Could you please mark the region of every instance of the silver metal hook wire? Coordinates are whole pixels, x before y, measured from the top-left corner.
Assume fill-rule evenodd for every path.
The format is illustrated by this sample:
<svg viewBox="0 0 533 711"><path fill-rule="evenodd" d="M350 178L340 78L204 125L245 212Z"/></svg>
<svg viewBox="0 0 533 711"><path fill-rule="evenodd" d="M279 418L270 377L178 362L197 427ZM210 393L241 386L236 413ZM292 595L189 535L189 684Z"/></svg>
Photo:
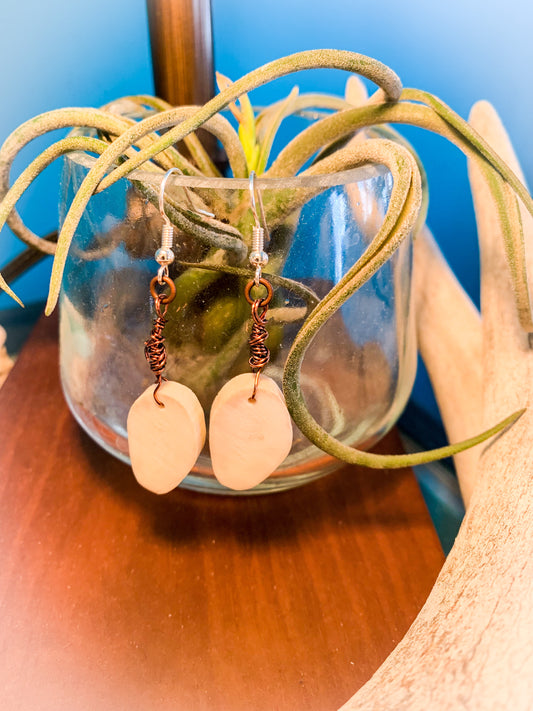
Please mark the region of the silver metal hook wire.
<svg viewBox="0 0 533 711"><path fill-rule="evenodd" d="M175 256L172 249L173 245L173 225L164 211L164 195L167 180L174 171L174 169L170 169L164 176L160 185L159 198L159 210L164 222L161 234L161 247L155 252L155 260L160 264L157 275L159 285L163 284L165 279L169 277L169 266L174 260Z"/></svg>
<svg viewBox="0 0 533 711"><path fill-rule="evenodd" d="M177 167L173 167L166 172L161 181L159 192L159 199L158 204L160 213L164 221L161 236L161 247L156 251L155 258L160 266L158 272L158 278L159 284L163 283L165 278L168 278L169 272L168 265L174 261L175 256L172 249L173 243L173 236L174 226L166 214L164 207L164 201L166 184L170 176L174 173L184 175L182 171ZM194 207L188 191L184 188L185 195L190 210L197 214L202 214L212 218L216 216L211 213Z"/></svg>
<svg viewBox="0 0 533 711"><path fill-rule="evenodd" d="M256 225L252 227L252 242L251 251L249 257L250 264L255 268L255 273L254 280L257 287L262 277L262 269L268 262L268 256L264 250L265 229L261 226L257 212L256 201L256 189L255 180L256 176L255 171L251 171L249 178L250 204ZM262 221L266 229L266 222L264 210L260 192L257 189L257 197L260 208Z"/></svg>
<svg viewBox="0 0 533 711"><path fill-rule="evenodd" d="M164 199L166 184L170 176L175 173L183 176L185 174L179 168L173 167L166 172L161 182L159 194L159 210L161 215L167 224L171 225L172 224L165 212L164 205ZM187 188L184 188L186 198L190 211L199 214L204 215L208 217L215 218L213 213L200 209L195 208Z"/></svg>
<svg viewBox="0 0 533 711"><path fill-rule="evenodd" d="M256 175L255 171L251 171L249 177L249 182L250 204L251 208L257 227L261 227L257 211L256 204L256 192L255 181Z"/></svg>
<svg viewBox="0 0 533 711"><path fill-rule="evenodd" d="M251 208L257 228L262 228L268 242L270 238L266 222L266 218L260 190L256 186L256 172L251 170L249 178L249 187ZM256 194L261 216L261 222L259 219L256 204Z"/></svg>

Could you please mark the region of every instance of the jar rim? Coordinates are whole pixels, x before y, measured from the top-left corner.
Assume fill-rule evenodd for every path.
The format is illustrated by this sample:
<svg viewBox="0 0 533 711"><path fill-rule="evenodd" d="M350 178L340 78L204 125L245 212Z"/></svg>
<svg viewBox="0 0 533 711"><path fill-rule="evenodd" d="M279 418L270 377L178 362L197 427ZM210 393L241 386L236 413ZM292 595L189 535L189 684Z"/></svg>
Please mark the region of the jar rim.
<svg viewBox="0 0 533 711"><path fill-rule="evenodd" d="M269 177L257 176L255 182L257 188L263 190L310 188L325 188L345 185L351 183L358 183L384 176L390 173L389 169L384 165L368 163L351 169L309 176L303 175L280 177ZM169 177L167 186L208 189L245 190L249 188L249 178L195 176L175 174ZM157 173L140 169L134 170L126 179L132 181L138 181L159 187L165 172ZM89 170L94 164L97 159L81 151L75 151L64 157L68 160L72 160Z"/></svg>

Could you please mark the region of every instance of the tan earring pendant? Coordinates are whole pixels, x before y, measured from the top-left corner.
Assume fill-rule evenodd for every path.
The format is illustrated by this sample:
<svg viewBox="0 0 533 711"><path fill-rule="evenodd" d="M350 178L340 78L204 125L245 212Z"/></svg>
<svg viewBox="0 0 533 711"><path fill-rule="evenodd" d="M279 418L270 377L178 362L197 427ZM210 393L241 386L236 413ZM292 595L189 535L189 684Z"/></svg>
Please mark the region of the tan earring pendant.
<svg viewBox="0 0 533 711"><path fill-rule="evenodd" d="M157 394L164 406L160 408L154 400L154 392L157 385L153 385L146 389L133 404L129 412L127 424L130 457L132 469L139 484L156 494L165 494L178 486L189 473L196 462L205 442L206 431L204 413L196 395L185 385L172 381L163 381Z"/></svg>
<svg viewBox="0 0 533 711"><path fill-rule="evenodd" d="M139 484L154 493L161 494L167 493L179 485L192 469L205 443L206 433L205 419L202 407L195 393L185 385L166 379L163 374L166 363L166 352L163 334L168 306L176 296L175 283L170 279L168 267L174 260L173 245L173 226L165 213L164 204L165 187L170 175L182 172L174 167L167 171L162 180L159 193L159 208L163 221L160 249L155 253L155 259L160 265L157 276L151 280L150 289L157 316L149 338L145 343L145 356L156 378L156 385L149 386L135 401L128 412L127 427L130 460L133 472ZM165 286L169 288L168 295L157 290ZM212 213L200 211L212 217Z"/></svg>
<svg viewBox="0 0 533 711"><path fill-rule="evenodd" d="M173 226L165 213L164 198L166 183L173 173L183 174L181 170L175 167L167 171L162 179L159 194L159 209L163 222L160 247L154 256L159 265L158 275L151 280L150 291L155 306L156 318L149 338L145 343L145 356L156 378L156 383L145 390L133 403L128 414L127 425L130 460L133 472L139 484L157 494L167 493L179 485L192 469L205 443L206 433L205 419L202 407L195 393L185 385L166 379L163 375L166 363L166 352L163 334L168 307L175 297L176 289L174 282L169 278L169 265L174 261L173 244ZM214 217L212 213L201 210L203 214ZM162 292L166 286L169 290L168 295ZM193 212L194 207L188 198Z"/></svg>
<svg viewBox="0 0 533 711"><path fill-rule="evenodd" d="M216 397L212 406L209 433L209 442L213 469L218 482L232 490L245 490L253 488L270 476L289 454L292 444L292 424L280 388L270 377L262 375L257 385L255 401L249 396L254 386L255 373L244 373L233 378L225 384Z"/></svg>
<svg viewBox="0 0 533 711"><path fill-rule="evenodd" d="M265 343L268 333L265 326L266 313L273 294L270 283L261 277L258 282L267 288L267 296L263 299L250 300L250 291L255 282L251 280L245 290L245 297L252 306L253 325L250 340L250 364L254 372L238 375L223 386L212 404L209 431L209 444L213 469L218 482L233 490L244 490L253 488L270 476L289 454L293 441L292 422L281 390L271 378L261 374L262 369L268 362L270 355Z"/></svg>
<svg viewBox="0 0 533 711"><path fill-rule="evenodd" d="M265 342L268 337L266 318L268 307L273 297L273 290L270 282L262 277L262 269L268 262L268 255L263 251L266 225L264 208L259 190L257 196L264 227L260 223L256 205L255 171L251 171L249 184L250 204L256 225L252 228L252 243L249 259L251 265L255 270L255 277L247 283L244 294L252 309L252 331L249 339L250 353L249 363L253 372L237 376L224 385L212 404L209 432L210 452L214 474L221 484L236 491L254 488L273 473L289 454L293 439L292 422L281 390L273 380L261 374L270 359L270 352ZM262 298L252 299L250 295L253 286L266 288L266 295Z"/></svg>
<svg viewBox="0 0 533 711"><path fill-rule="evenodd" d="M168 306L175 296L175 283L166 276L153 278L150 287L157 316L150 337L145 343L145 355L156 378L156 383L148 387L135 401L129 411L127 425L130 459L133 472L139 484L156 494L167 493L179 485L194 466L205 442L206 432L204 413L198 398L189 387L173 381L168 381L163 376L166 360L163 332ZM159 280L171 290L169 296L156 292Z"/></svg>

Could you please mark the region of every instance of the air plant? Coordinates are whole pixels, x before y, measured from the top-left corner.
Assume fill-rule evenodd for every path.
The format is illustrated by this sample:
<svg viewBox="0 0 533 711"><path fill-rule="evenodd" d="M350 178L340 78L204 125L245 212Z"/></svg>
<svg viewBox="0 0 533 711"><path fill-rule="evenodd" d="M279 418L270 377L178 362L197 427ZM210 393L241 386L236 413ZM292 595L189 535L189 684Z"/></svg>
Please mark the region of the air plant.
<svg viewBox="0 0 533 711"><path fill-rule="evenodd" d="M486 176L498 211L521 325L527 331L533 330L525 266L524 248L518 199L533 216L533 201L519 178L468 123L432 94L414 89L403 89L397 74L377 60L347 51L319 50L302 52L271 62L234 82L219 76L220 92L203 106L172 107L159 99L145 96L131 97L121 105L148 108L151 113L140 121L117 113L116 104L98 109L70 108L47 112L21 125L7 139L0 150L0 228L6 223L24 243L54 257L46 314L50 314L55 307L71 242L90 198L128 175L145 198L157 205L157 190L149 180L138 181L136 172L140 167L155 178L173 166L188 176L220 177L219 171L194 133L201 128L211 133L222 143L233 178L247 178L253 169L259 176L282 179L293 175L312 176L354 168L368 163L383 165L391 172L394 183L389 206L380 228L362 256L321 300L308 287L280 276L283 263L273 260L266 269L273 283L292 291L307 303L307 316L293 342L285 366L283 384L287 406L296 425L318 447L341 460L376 468L396 468L430 461L462 451L503 430L522 414L522 409L479 435L453 445L426 452L386 456L361 451L340 442L324 430L308 411L300 386L300 370L308 345L325 322L384 264L407 237L418 232L424 223L427 205L421 168L414 152L388 124L411 124L444 136L466 154ZM182 203L166 195L166 213L175 226L202 247L202 259L194 264L183 264L186 269L176 280L178 291L187 287L187 269L201 276L193 288L200 290L224 273L248 278L247 258L251 217L220 192L206 195L199 188ZM97 156L72 201L55 244L32 233L19 218L14 206L25 190L48 165L65 154L81 151ZM353 105L348 90L346 99L316 94L299 94L296 88L283 100L255 113L248 97L250 91L277 78L308 68L338 68L374 81L379 89L368 99ZM17 153L33 139L59 128L93 129L97 135L79 135L77 131L49 146L9 185L10 168ZM297 135L271 161L270 152L278 127L287 115L317 108L325 113ZM308 190L287 190L265 199L266 224L273 227L282 223L285 216L311 197ZM220 111L230 108L238 123L238 133ZM20 300L1 276L0 286L16 300ZM215 219L197 215L198 207L216 214ZM182 140L188 148L189 159L175 147ZM356 132L371 128L356 141L349 140Z"/></svg>

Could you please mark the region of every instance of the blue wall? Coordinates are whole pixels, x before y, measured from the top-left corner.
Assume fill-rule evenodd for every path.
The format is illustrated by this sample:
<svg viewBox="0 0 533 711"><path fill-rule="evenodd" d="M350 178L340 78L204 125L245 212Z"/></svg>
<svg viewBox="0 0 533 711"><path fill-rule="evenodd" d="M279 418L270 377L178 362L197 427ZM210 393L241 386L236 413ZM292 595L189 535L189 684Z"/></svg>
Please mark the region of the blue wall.
<svg viewBox="0 0 533 711"><path fill-rule="evenodd" d="M494 103L513 139L529 181L533 183L533 152L530 148L530 124L533 113L533 96L529 88L528 76L533 68L533 45L531 35L533 8L527 0L511 0L504 4L495 0L448 0L442 2L383 0L378 3L344 0L321 2L271 0L260 14L253 3L243 3L239 0L214 1L216 56L219 69L237 76L268 60L291 52L314 47L333 47L351 49L378 58L396 70L405 85L426 89L440 97L466 118L473 102L482 97ZM454 269L476 300L479 289L475 227L464 160L461 154L440 138L412 129L404 131L419 152L428 171L431 195L431 209L429 220ZM317 85L340 92L346 79L342 73L317 72L279 80L279 91L287 92L293 80L307 90ZM278 94L271 86L257 91L259 104ZM238 40L227 42L230 31Z"/></svg>
<svg viewBox="0 0 533 711"><path fill-rule="evenodd" d="M22 122L44 111L67 106L99 106L119 96L134 93L153 92L146 12L144 0L93 0L89 3L64 0L27 0L19 3L0 0L0 94L2 101L0 116L0 142ZM28 225L40 235L57 228L57 203L59 166L51 166L28 191L19 204L19 209ZM26 304L45 298L51 264L48 260L16 283L15 289ZM20 244L5 227L1 234L0 251L0 267L20 249ZM34 146L28 147L12 172L16 175L44 145L45 141L36 141ZM0 308L9 308L14 302L3 293L0 297Z"/></svg>
<svg viewBox="0 0 533 711"><path fill-rule="evenodd" d="M442 98L466 118L472 102L482 97L492 101L502 116L517 149L529 182L533 183L533 152L530 148L530 124L533 113L533 95L529 88L533 59L531 32L533 13L527 0L449 0L443 2L383 0L379 3L343 0L314 3L307 0L273 0L259 4L238 0L213 0L215 55L217 69L234 78L264 62L298 50L320 47L346 48L374 56L393 67L406 85L427 89ZM93 0L89 3L60 0L27 0L23 3L4 3L0 15L0 86L1 90L0 139L21 122L42 111L68 105L98 106L122 94L153 92L144 0ZM463 155L440 139L410 128L406 133L421 155L429 175L431 198L429 221L450 263L476 301L479 285L475 227ZM57 170L51 169L35 186L20 207L31 228L43 234L56 226ZM258 104L281 97L296 80L302 90L317 89L341 92L346 77L340 73L322 71L279 80L275 85L258 90L255 99ZM45 297L49 264L40 267L18 283L17 290L27 303ZM0 266L17 250L15 239L4 229L0 246ZM0 309L10 305L8 298L0 296Z"/></svg>

